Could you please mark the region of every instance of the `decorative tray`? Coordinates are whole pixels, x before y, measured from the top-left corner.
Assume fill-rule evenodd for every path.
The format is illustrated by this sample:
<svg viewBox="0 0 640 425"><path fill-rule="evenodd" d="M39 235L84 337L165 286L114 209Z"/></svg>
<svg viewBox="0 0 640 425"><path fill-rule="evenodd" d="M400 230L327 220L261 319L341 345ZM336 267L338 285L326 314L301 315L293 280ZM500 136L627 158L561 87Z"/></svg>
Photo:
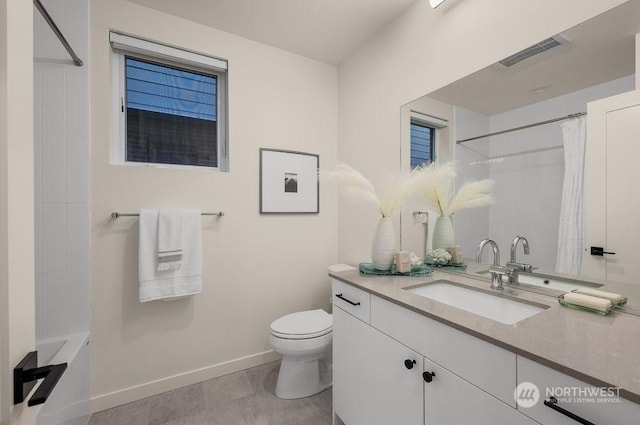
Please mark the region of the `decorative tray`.
<svg viewBox="0 0 640 425"><path fill-rule="evenodd" d="M412 269L411 272L401 273L397 271L395 265L392 266L390 270L385 271L376 269L373 267L372 263L363 262L359 264L359 270L362 275L377 276L399 276L420 277L427 276L433 272L432 267L428 265L424 264L418 265L412 265Z"/></svg>
<svg viewBox="0 0 640 425"><path fill-rule="evenodd" d="M424 264L425 264L430 267L443 268L465 268L466 270L467 265L463 263L454 263L450 262L443 264L441 264L429 261L427 256L427 258Z"/></svg>
<svg viewBox="0 0 640 425"><path fill-rule="evenodd" d="M600 310L580 305L575 304L565 301L563 294L558 297L558 302L562 305L566 307L578 310L595 313L604 316L608 315L614 308L613 304L609 309L605 310Z"/></svg>

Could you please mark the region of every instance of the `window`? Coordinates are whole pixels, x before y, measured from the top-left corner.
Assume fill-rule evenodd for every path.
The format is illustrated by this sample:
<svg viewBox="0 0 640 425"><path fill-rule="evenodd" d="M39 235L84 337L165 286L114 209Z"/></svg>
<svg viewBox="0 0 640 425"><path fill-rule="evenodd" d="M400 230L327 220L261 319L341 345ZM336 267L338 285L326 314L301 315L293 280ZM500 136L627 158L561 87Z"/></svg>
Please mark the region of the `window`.
<svg viewBox="0 0 640 425"><path fill-rule="evenodd" d="M426 163L427 164L433 161L434 157L434 149L435 129L419 123L411 122L411 170Z"/></svg>
<svg viewBox="0 0 640 425"><path fill-rule="evenodd" d="M411 169L433 162L436 158L436 138L439 130L447 127L448 123L447 121L417 112L411 110L410 133L410 161Z"/></svg>
<svg viewBox="0 0 640 425"><path fill-rule="evenodd" d="M114 72L117 76L117 93L113 90L118 104L118 135L117 146L113 150L115 163L171 164L185 166L195 166L225 169L227 164L226 147L226 61L118 34L111 33L110 38L116 57L114 61Z"/></svg>

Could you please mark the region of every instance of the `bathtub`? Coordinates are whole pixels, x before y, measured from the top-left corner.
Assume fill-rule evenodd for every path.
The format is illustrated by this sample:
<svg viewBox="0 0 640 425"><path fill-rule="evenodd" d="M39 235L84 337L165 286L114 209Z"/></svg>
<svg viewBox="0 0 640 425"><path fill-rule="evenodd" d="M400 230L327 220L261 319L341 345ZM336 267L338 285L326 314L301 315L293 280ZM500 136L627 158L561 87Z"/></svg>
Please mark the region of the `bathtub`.
<svg viewBox="0 0 640 425"><path fill-rule="evenodd" d="M68 335L65 339L48 340L40 341L37 344L39 366L50 364L68 363L67 369L45 403L38 406L37 419L37 425L87 425L90 415L90 379L89 332Z"/></svg>

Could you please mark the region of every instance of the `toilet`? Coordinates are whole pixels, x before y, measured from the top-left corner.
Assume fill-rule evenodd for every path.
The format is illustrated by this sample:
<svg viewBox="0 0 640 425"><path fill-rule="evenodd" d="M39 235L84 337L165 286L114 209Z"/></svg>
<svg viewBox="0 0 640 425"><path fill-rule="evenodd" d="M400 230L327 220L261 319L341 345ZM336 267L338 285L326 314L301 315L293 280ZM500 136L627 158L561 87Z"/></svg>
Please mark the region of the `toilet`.
<svg viewBox="0 0 640 425"><path fill-rule="evenodd" d="M318 393L330 387L332 383L332 316L321 309L288 314L272 322L271 327L270 343L273 349L283 356L275 390L277 397L284 399L293 399L307 397Z"/></svg>

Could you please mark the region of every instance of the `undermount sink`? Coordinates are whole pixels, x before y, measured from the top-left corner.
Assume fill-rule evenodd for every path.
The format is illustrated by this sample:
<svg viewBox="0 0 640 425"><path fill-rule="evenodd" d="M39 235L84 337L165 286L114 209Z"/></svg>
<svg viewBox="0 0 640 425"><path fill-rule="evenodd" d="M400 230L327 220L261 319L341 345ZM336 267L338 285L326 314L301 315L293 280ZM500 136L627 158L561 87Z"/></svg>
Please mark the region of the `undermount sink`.
<svg viewBox="0 0 640 425"><path fill-rule="evenodd" d="M546 308L486 293L481 291L466 287L444 280L440 280L433 283L411 288L407 288L406 290L413 293L484 317L504 324L511 325L537 314Z"/></svg>

